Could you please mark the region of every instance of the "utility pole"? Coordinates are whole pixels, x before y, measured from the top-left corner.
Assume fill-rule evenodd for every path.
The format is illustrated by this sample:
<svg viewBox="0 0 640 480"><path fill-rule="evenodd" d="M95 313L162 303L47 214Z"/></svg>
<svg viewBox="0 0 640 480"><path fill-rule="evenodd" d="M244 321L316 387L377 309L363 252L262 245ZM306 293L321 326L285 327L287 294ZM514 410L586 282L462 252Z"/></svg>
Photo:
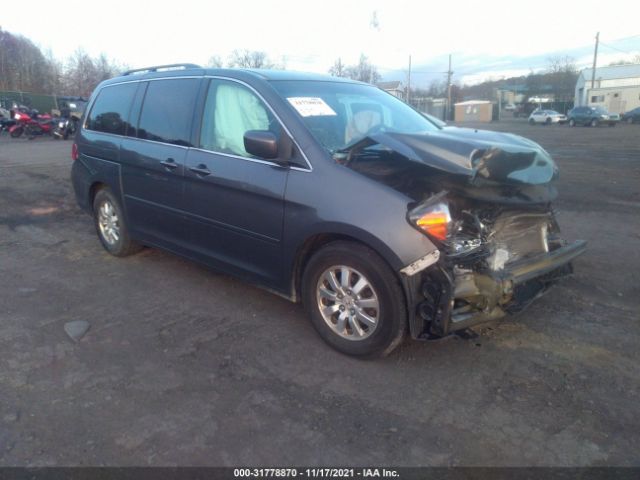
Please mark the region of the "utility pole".
<svg viewBox="0 0 640 480"><path fill-rule="evenodd" d="M411 87L411 55L409 55L408 77L407 82L407 88L406 103L410 105Z"/></svg>
<svg viewBox="0 0 640 480"><path fill-rule="evenodd" d="M598 31L595 40L596 40L595 45L592 73L591 83L591 87L592 91L594 89L597 60L598 49L599 39L599 33ZM588 100L587 103L588 105Z"/></svg>
<svg viewBox="0 0 640 480"><path fill-rule="evenodd" d="M449 65L447 73L447 111L445 116L446 116L445 120L450 120L451 114L451 80L453 72L451 69L451 54L449 54Z"/></svg>

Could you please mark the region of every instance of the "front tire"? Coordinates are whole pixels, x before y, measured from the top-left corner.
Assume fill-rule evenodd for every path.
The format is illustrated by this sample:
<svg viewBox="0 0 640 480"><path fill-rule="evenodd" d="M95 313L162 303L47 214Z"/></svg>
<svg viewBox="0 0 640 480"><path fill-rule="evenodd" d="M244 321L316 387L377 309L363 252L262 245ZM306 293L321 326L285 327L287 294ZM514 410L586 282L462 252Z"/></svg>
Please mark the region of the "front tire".
<svg viewBox="0 0 640 480"><path fill-rule="evenodd" d="M598 127L599 123L597 119L592 119L589 125L594 128L597 127Z"/></svg>
<svg viewBox="0 0 640 480"><path fill-rule="evenodd" d="M93 203L94 222L98 236L104 248L111 254L118 257L123 257L131 255L141 250L142 246L130 238L129 231L123 216L123 211L117 198L109 188L103 188L96 193Z"/></svg>
<svg viewBox="0 0 640 480"><path fill-rule="evenodd" d="M387 264L373 250L354 242L339 241L329 244L314 254L305 267L302 282L302 296L305 307L317 332L330 346L345 354L360 357L373 357L386 356L401 343L406 330L407 316L403 293L399 281Z"/></svg>
<svg viewBox="0 0 640 480"><path fill-rule="evenodd" d="M576 123L574 119L570 119L568 123L570 127L575 127Z"/></svg>
<svg viewBox="0 0 640 480"><path fill-rule="evenodd" d="M529 119L528 123L533 126L534 124L535 126L535 122L534 119Z"/></svg>

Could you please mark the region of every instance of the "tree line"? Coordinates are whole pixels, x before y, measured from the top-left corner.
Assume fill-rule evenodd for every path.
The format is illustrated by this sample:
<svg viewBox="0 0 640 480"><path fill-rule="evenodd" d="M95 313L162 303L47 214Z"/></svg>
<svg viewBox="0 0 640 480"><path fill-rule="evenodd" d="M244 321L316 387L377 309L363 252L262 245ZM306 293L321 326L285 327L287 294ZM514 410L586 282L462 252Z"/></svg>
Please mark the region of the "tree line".
<svg viewBox="0 0 640 480"><path fill-rule="evenodd" d="M44 94L68 95L88 97L96 86L102 81L116 75L128 67L112 60L103 54L93 58L84 49L79 48L63 62L55 58L51 51L43 51L28 38L3 30L0 26L0 91L17 91ZM236 49L227 57L226 62L218 55L211 56L208 63L209 67L286 69L286 57L276 61L263 51ZM331 75L350 78L361 81L374 83L382 79L376 68L363 53L356 64L346 66L339 57L328 71Z"/></svg>
<svg viewBox="0 0 640 480"><path fill-rule="evenodd" d="M51 51L44 52L28 38L5 31L0 28L0 91L19 91L35 93L80 96L88 97L98 83L115 75L125 67L108 59L104 54L97 57L92 57L80 47L71 56L64 61L60 61L54 57Z"/></svg>
<svg viewBox="0 0 640 480"><path fill-rule="evenodd" d="M284 57L279 61L273 60L265 51L254 51L238 49L232 52L228 57L226 62L218 55L212 56L208 62L208 66L216 68L251 68L286 69L286 58ZM344 64L341 58L336 59L333 66L326 72L333 76L349 78L355 80L371 83L379 81L381 77L375 65L372 64L366 55L361 54L357 63L350 65Z"/></svg>

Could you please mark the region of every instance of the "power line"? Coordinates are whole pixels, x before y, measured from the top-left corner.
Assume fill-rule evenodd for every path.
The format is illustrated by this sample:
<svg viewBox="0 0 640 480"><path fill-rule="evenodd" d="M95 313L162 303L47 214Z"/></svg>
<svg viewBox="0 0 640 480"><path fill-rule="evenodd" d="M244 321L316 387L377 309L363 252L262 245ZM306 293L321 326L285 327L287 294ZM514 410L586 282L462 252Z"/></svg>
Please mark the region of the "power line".
<svg viewBox="0 0 640 480"><path fill-rule="evenodd" d="M640 34L636 34L638 35L634 35L617 39L615 41L617 42L626 40L640 37Z"/></svg>
<svg viewBox="0 0 640 480"><path fill-rule="evenodd" d="M611 49L630 55L632 55L632 53L612 46L604 43L605 42L600 42L600 45L602 45Z"/></svg>

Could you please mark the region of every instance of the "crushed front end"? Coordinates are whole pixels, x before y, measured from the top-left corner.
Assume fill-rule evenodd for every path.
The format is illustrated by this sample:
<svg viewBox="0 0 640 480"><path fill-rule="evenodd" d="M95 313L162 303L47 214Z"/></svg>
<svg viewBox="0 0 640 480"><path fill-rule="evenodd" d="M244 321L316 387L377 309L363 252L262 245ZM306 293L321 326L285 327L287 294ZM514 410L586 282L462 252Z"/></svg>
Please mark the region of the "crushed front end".
<svg viewBox="0 0 640 480"><path fill-rule="evenodd" d="M568 244L562 240L553 211L543 204L529 208L483 204L462 199L448 200L445 195L438 195L420 209L420 213L443 210L445 205L450 213L445 235L440 230L440 239L429 233L439 245L441 253L437 262L405 280L412 291L412 300L416 310L410 319L412 335L417 339L443 335L520 311L559 279L572 273L571 261L586 250L586 242L580 241ZM431 227L437 222L431 221Z"/></svg>
<svg viewBox="0 0 640 480"><path fill-rule="evenodd" d="M450 128L434 134L412 135L386 133L367 138L347 151L345 164L354 170L406 194L412 201L408 206L407 221L428 237L437 248L401 270L409 309L410 332L415 339L443 335L520 311L559 279L572 273L571 261L586 250L586 242L580 240L570 244L563 240L551 205L557 194L554 184L558 171L549 154L535 142L514 135L461 128Z"/></svg>

